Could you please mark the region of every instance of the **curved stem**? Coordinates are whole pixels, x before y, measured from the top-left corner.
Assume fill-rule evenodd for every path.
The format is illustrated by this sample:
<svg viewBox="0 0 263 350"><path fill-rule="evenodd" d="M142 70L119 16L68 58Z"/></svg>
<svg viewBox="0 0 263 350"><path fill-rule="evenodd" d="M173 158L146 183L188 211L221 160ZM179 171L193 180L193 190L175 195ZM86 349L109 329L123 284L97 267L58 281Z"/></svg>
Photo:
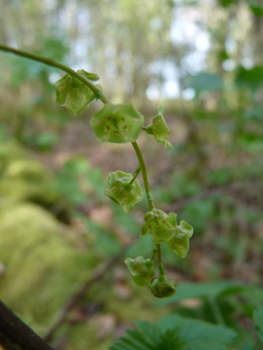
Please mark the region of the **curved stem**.
<svg viewBox="0 0 263 350"><path fill-rule="evenodd" d="M72 76L76 78L88 87L96 96L96 98L100 99L104 104L109 103L109 102L106 97L102 94L98 88L89 81L81 76L73 70L70 68L53 60L46 58L45 58L32 54L19 50L0 44L0 50L10 53L11 53L36 61L43 63L47 65L55 67L60 69L66 72Z"/></svg>
<svg viewBox="0 0 263 350"><path fill-rule="evenodd" d="M157 255L158 259L159 275L160 276L164 274L162 261L161 254L161 246L160 244L156 244Z"/></svg>
<svg viewBox="0 0 263 350"><path fill-rule="evenodd" d="M136 142L132 142L132 144L136 153L139 163L143 178L145 189L147 199L148 203L149 210L150 210L154 208L153 199L151 195L149 185L146 169L145 163L141 152L139 147L137 143Z"/></svg>
<svg viewBox="0 0 263 350"><path fill-rule="evenodd" d="M132 179L129 184L130 185L135 181L141 170L140 171L140 167L138 167L134 173L134 175Z"/></svg>

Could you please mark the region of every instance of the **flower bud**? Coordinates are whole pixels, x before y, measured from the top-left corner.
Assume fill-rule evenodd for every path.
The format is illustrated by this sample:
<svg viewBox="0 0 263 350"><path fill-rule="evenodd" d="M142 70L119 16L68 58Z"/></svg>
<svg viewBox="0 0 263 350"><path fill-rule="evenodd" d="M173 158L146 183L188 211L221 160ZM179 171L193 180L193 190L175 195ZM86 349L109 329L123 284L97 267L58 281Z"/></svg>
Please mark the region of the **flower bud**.
<svg viewBox="0 0 263 350"><path fill-rule="evenodd" d="M131 185L130 182L133 178L133 175L130 173L125 173L119 170L115 170L117 171L109 173L105 191L104 194L116 203L121 206L126 213L130 212L138 203L142 201L143 197L143 191L139 183L138 179L135 179Z"/></svg>
<svg viewBox="0 0 263 350"><path fill-rule="evenodd" d="M193 227L185 221L181 221L179 226L177 226L175 230L175 234L174 238L169 241L168 243L172 250L181 258L185 258L189 249L189 241L193 234Z"/></svg>
<svg viewBox="0 0 263 350"><path fill-rule="evenodd" d="M144 123L144 117L134 108L132 104L124 104L118 105L106 104L102 109L93 115L90 121L91 126L98 140L104 142L122 143L133 142L137 139L141 129Z"/></svg>
<svg viewBox="0 0 263 350"><path fill-rule="evenodd" d="M176 284L174 280L169 280L166 276L162 275L159 278L154 280L151 286L151 291L155 297L162 298L164 298L172 296L176 291Z"/></svg>
<svg viewBox="0 0 263 350"><path fill-rule="evenodd" d="M134 259L128 258L126 258L125 263L127 266L132 276L132 278L135 284L139 286L144 286L148 283L150 283L155 273L152 267L153 266L153 262L149 259L145 259L141 256L139 256Z"/></svg>

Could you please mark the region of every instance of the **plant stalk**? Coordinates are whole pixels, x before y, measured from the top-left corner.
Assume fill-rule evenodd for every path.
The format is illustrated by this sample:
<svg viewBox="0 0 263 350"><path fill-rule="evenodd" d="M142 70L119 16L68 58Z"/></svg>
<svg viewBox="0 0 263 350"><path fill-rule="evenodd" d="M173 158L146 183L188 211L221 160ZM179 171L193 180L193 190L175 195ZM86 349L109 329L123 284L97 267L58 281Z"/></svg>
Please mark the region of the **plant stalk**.
<svg viewBox="0 0 263 350"><path fill-rule="evenodd" d="M50 66L55 67L64 71L76 78L84 84L95 94L96 98L101 100L104 104L109 103L107 99L95 85L86 79L81 76L73 70L70 68L51 59L45 58L29 53L4 45L0 44L0 50L10 53L11 53L36 61L43 63Z"/></svg>
<svg viewBox="0 0 263 350"><path fill-rule="evenodd" d="M139 163L140 169L142 173L145 190L148 203L149 210L153 209L154 208L153 199L151 195L147 174L145 163L141 152L137 142L132 142L132 144L136 153Z"/></svg>

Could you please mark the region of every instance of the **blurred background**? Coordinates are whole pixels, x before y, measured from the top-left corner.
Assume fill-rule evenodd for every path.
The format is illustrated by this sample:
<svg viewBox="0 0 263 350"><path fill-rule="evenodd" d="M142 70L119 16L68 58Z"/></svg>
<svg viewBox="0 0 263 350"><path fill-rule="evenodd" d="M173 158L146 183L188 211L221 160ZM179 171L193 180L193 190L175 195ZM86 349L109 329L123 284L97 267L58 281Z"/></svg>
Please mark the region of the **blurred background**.
<svg viewBox="0 0 263 350"><path fill-rule="evenodd" d="M148 289L134 286L123 260L128 256L150 256L153 248L150 237L139 239L140 228L147 206L146 199L129 215L103 195L109 171L133 172L139 164L131 144L102 144L97 141L89 124L89 117L102 106L100 102L94 102L76 117L55 103L55 82L65 74L58 70L30 60L0 52L0 298L43 337L56 318L57 313L95 272L97 268L122 252L122 256L87 292L68 314L66 321L51 336L56 349L74 350L91 349L104 350L128 328L134 319L154 320L169 311L217 323L218 316L210 297L215 299L225 325L239 330L242 325L249 331L252 327L250 320L254 306L263 300L262 284L263 280L263 195L263 6L261 0L161 0L37 0L0 0L0 43L59 61L75 69L82 69L99 74L105 96L113 103L132 103L146 117L146 125L150 124L160 104L165 104L165 117L172 132L172 148L169 152L143 131L137 140L145 157L152 192L156 206L168 212L173 211L194 227L190 253L183 261L164 245L164 258L169 276L177 281L182 290L176 298L157 302ZM236 339L236 345L249 343L251 336L243 330ZM197 281L203 289L195 295ZM248 288L235 288L236 283Z"/></svg>

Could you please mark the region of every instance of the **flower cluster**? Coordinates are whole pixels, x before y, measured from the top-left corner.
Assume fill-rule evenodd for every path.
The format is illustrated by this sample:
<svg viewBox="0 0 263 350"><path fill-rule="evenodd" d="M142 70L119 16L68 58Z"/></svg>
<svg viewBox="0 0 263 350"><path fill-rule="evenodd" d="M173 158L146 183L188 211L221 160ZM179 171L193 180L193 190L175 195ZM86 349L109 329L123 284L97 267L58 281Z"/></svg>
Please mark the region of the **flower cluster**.
<svg viewBox="0 0 263 350"><path fill-rule="evenodd" d="M155 209L155 208L145 214L144 219L144 223L141 229L141 236L144 236L148 234L152 234L152 241L157 244L161 244L167 242L173 251L181 258L185 257L189 249L189 241L193 233L193 227L185 221L181 221L179 226L177 223L177 215L174 213L169 213L169 215L159 209Z"/></svg>

